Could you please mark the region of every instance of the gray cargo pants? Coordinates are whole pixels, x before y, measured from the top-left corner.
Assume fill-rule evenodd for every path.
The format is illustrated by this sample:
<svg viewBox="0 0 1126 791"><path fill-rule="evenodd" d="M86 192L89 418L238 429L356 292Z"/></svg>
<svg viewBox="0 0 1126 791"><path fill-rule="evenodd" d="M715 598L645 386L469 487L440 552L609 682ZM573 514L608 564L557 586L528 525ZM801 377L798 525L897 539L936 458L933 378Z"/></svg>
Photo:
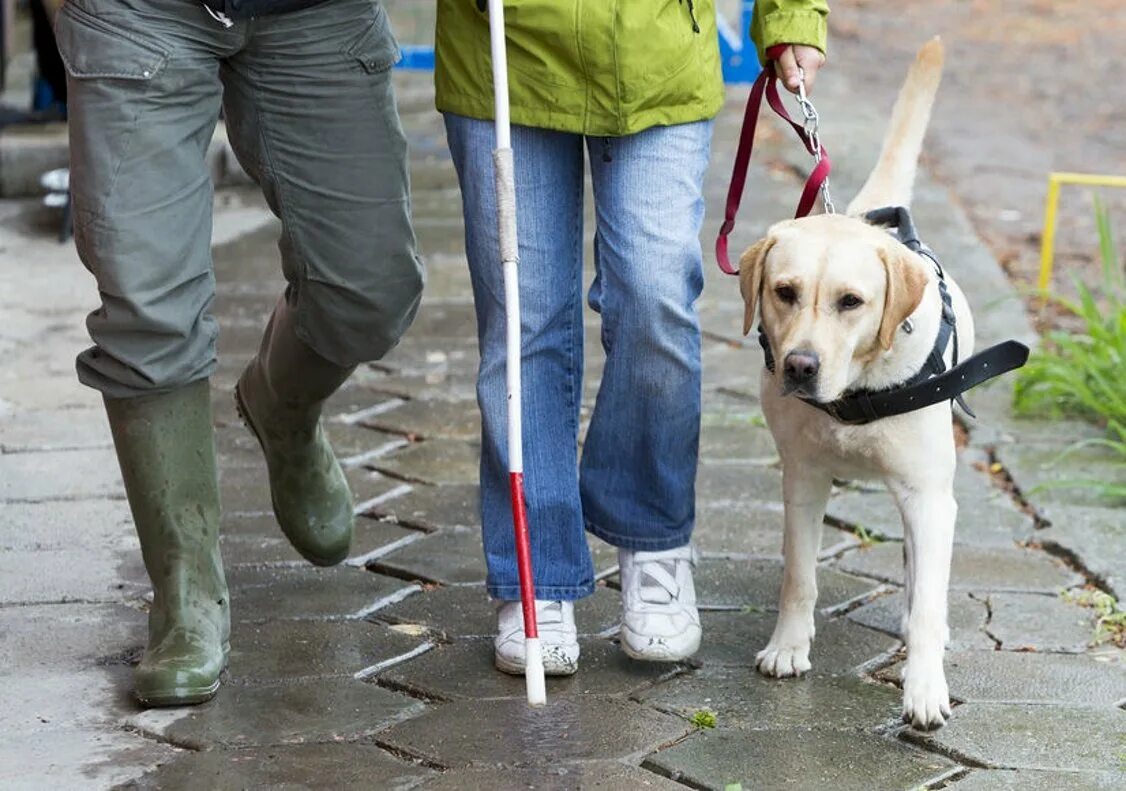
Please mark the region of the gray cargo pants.
<svg viewBox="0 0 1126 791"><path fill-rule="evenodd" d="M71 177L76 242L81 258L97 279L102 304L86 321L95 346L78 356L79 380L116 399L171 390L209 376L215 367L216 322L210 313L215 284L210 253L212 187L204 157L222 105L232 147L245 170L258 182L283 228L279 244L289 303L295 310L298 336L321 356L343 367L379 358L397 342L417 310L424 278L411 225L405 140L395 106L390 71L399 54L384 9L373 0L331 0L302 11L238 21L226 29L193 0L68 0L56 20L56 34L69 77Z"/></svg>

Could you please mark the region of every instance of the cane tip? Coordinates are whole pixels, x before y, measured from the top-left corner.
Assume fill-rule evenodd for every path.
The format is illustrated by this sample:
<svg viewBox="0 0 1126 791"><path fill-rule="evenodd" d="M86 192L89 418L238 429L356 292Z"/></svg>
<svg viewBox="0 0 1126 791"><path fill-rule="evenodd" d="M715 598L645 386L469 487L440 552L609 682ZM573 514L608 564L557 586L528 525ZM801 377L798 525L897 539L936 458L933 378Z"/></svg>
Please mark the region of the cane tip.
<svg viewBox="0 0 1126 791"><path fill-rule="evenodd" d="M546 705L546 689L545 674L540 644L538 639L526 639L525 664L525 679L528 704L533 707L541 707Z"/></svg>

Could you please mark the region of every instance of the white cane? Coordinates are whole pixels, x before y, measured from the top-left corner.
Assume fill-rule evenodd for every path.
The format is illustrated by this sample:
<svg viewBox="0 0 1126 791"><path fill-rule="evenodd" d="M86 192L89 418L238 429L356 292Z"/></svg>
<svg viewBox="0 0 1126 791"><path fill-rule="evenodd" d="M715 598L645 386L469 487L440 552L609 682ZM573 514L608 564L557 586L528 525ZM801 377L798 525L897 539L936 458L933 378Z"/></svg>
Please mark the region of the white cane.
<svg viewBox="0 0 1126 791"><path fill-rule="evenodd" d="M518 249L513 158L510 139L509 102L503 0L488 0L494 91L496 143L494 158L500 256L503 270L507 335L506 360L508 421L507 441L510 491L525 634L525 678L528 703L534 707L546 704L544 667L536 620L535 593L523 482L521 397L521 334L518 280Z"/></svg>

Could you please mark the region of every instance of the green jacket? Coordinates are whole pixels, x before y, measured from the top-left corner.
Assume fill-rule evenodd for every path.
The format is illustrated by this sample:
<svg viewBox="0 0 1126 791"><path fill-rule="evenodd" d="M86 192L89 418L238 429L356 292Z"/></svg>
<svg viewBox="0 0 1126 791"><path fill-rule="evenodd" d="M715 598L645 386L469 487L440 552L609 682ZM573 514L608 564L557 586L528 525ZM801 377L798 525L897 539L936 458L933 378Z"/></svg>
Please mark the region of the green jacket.
<svg viewBox="0 0 1126 791"><path fill-rule="evenodd" d="M714 0L504 0L512 123L596 136L630 135L653 126L693 122L716 116L724 99ZM436 34L436 103L438 110L483 119L493 119L492 77L487 12L480 11L477 0L438 0ZM806 44L825 50L827 0L757 0L750 32L762 60L765 49L779 43Z"/></svg>

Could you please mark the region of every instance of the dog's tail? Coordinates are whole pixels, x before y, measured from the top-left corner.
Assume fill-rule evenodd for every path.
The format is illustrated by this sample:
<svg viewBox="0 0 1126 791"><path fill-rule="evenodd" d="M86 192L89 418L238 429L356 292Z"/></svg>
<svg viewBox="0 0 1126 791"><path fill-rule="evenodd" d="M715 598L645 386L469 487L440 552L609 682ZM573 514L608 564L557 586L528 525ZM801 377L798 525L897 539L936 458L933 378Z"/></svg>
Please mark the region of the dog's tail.
<svg viewBox="0 0 1126 791"><path fill-rule="evenodd" d="M920 49L899 93L883 143L878 162L862 188L846 210L851 215L858 215L875 208L894 205L906 206L910 204L918 160L933 104L941 79L944 60L944 48L940 39L936 36Z"/></svg>

